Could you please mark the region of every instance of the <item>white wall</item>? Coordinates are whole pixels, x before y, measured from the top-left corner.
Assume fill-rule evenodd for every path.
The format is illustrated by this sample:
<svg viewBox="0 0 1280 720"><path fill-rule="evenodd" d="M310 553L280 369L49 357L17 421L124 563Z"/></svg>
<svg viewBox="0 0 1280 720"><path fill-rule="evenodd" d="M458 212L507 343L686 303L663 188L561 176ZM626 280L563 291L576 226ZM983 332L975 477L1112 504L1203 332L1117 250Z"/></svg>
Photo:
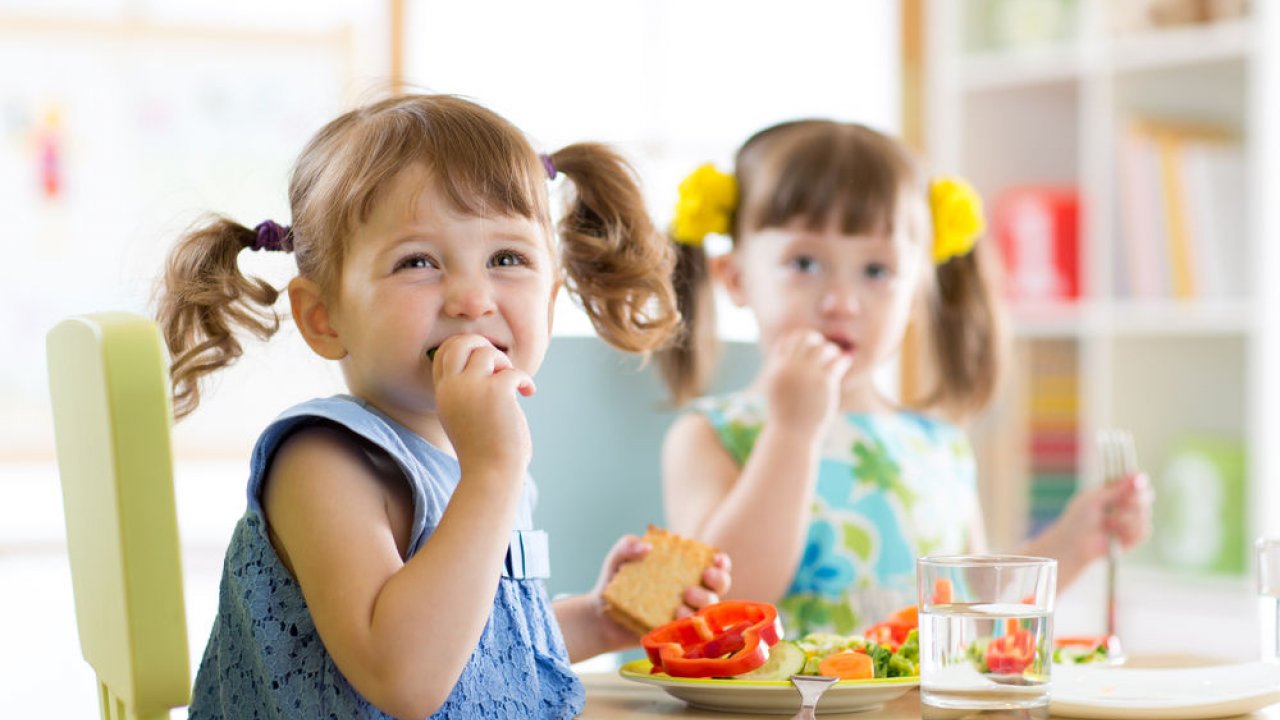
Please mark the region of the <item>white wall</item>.
<svg viewBox="0 0 1280 720"><path fill-rule="evenodd" d="M497 111L526 131L545 152L573 142L591 140L615 144L634 162L643 179L654 217L664 224L670 220L679 181L701 163L711 162L728 171L735 149L753 132L783 120L814 116L857 121L894 133L900 128L899 10L891 0L794 0L783 4L769 0L546 0L534 3L511 0L465 3L440 0L409 2L407 80L419 88L466 95ZM750 340L755 334L749 318L722 303L722 335ZM557 322L557 331L569 334L590 332L581 317L568 311Z"/></svg>

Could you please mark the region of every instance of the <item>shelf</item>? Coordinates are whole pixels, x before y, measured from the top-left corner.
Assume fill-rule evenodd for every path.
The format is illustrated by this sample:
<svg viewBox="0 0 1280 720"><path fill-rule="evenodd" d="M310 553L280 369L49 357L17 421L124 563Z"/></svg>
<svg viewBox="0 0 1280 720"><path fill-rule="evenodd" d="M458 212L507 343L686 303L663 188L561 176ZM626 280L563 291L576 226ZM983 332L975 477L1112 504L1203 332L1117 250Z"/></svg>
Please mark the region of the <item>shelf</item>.
<svg viewBox="0 0 1280 720"><path fill-rule="evenodd" d="M1089 310L1083 303L1056 303L1016 304L1011 306L1014 334L1020 338L1050 339L1055 338L1071 338L1080 336L1088 324L1084 319Z"/></svg>
<svg viewBox="0 0 1280 720"><path fill-rule="evenodd" d="M1021 523L1058 498L1038 472L1059 447L1049 441L1051 431L1077 443L1076 478L1096 476L1101 460L1088 440L1102 428L1121 427L1133 432L1154 482L1175 497L1168 466L1188 438L1224 438L1231 442L1230 493L1201 508L1199 496L1184 492L1180 502L1211 514L1195 524L1170 515L1186 508L1165 502L1156 520L1186 535L1189 542L1211 542L1220 527L1241 527L1252 537L1276 527L1278 492L1260 479L1280 475L1280 403L1258 401L1276 395L1280 358L1280 283L1266 282L1264 268L1278 267L1276 216L1267 205L1280 177L1280 86L1273 48L1280 39L1280 3L1250 2L1248 17L1211 23L1116 33L1112 0L1074 0L1076 38L1034 51L965 50L967 38L982 37L991 14L985 0L933 0L930 7L943 21L931 60L938 78L929 88L930 135L924 147L994 198L1009 189L1063 183L1079 189L1075 266L1083 298L1076 302L1010 303L1012 381L975 431L975 454L986 476L987 508L1003 542L1013 542ZM1171 649L1188 641L1168 628L1192 627L1204 615L1230 629L1234 654L1256 641L1255 604L1248 575L1200 575L1155 565L1156 552L1127 554L1119 574L1123 633ZM1134 141L1132 120L1165 123L1173 132ZM1025 246L1061 265L1056 246L1041 242ZM1201 127L1231 137L1221 144L1195 134ZM1200 291L1187 300L1172 297L1174 288ZM1034 264L1014 251L1014 270ZM1097 610L1083 619L1101 618L1102 593L1095 593ZM1009 236L1007 211L997 226ZM1170 269L1182 270L1176 285ZM1147 242L1137 253L1135 237Z"/></svg>
<svg viewBox="0 0 1280 720"><path fill-rule="evenodd" d="M1113 306L1108 313L1107 323L1113 328L1115 334L1164 336L1175 335L1234 335L1248 333L1252 328L1252 315L1249 304L1245 301L1124 301Z"/></svg>
<svg viewBox="0 0 1280 720"><path fill-rule="evenodd" d="M1116 37L1114 41L1112 65L1116 72L1157 70L1195 64L1242 60L1249 54L1252 44L1252 36L1247 19L1199 25L1195 25Z"/></svg>
<svg viewBox="0 0 1280 720"><path fill-rule="evenodd" d="M1190 65L1244 60L1250 54L1253 43L1249 22L1245 19L1180 27L1113 37L1109 68L1114 73L1136 72L1169 69ZM1080 48L1072 43L1031 49L979 51L963 57L960 76L963 87L969 91L992 91L1016 89L1078 81L1088 65Z"/></svg>
<svg viewBox="0 0 1280 720"><path fill-rule="evenodd" d="M1248 302L1243 300L1223 300L1187 302L1168 300L1144 301L1121 300L1111 302L1051 303L1014 306L1012 312L1014 334L1021 338L1069 338L1087 336L1117 337L1200 336L1227 336L1248 334L1253 328L1253 315Z"/></svg>
<svg viewBox="0 0 1280 720"><path fill-rule="evenodd" d="M1074 45L1057 45L1033 49L983 51L969 55L962 60L961 80L966 90L975 91L1014 89L1077 81L1081 73L1082 65L1079 52Z"/></svg>

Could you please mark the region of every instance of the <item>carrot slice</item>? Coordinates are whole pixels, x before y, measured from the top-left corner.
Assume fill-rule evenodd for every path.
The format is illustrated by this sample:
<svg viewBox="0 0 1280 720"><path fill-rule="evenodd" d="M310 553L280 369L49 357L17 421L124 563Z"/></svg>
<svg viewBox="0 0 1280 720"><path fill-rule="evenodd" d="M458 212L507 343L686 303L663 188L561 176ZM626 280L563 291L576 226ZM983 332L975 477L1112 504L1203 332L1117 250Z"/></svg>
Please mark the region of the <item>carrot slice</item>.
<svg viewBox="0 0 1280 720"><path fill-rule="evenodd" d="M932 600L934 604L946 605L953 602L953 585L950 579L946 578L939 578L935 580Z"/></svg>
<svg viewBox="0 0 1280 720"><path fill-rule="evenodd" d="M819 675L835 677L845 680L869 679L873 677L873 662L871 657L865 654L851 651L844 651L824 657L819 665Z"/></svg>
<svg viewBox="0 0 1280 720"><path fill-rule="evenodd" d="M887 622L893 624L898 624L913 628L918 627L918 606L914 605L910 605L902 608L894 612L888 617Z"/></svg>

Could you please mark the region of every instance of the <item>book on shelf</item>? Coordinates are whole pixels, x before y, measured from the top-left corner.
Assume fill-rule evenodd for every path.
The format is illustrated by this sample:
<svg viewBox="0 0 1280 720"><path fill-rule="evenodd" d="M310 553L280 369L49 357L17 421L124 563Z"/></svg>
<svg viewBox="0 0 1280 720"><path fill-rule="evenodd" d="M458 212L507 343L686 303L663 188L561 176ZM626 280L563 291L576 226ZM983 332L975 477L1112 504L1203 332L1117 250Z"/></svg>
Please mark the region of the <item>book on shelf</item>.
<svg viewBox="0 0 1280 720"><path fill-rule="evenodd" d="M1015 186L1007 189L998 197L995 206L995 222L997 239L1004 265L1007 293L1014 302L1033 303L1072 301L1080 295L1079 254L1079 192L1073 187L1041 186Z"/></svg>
<svg viewBox="0 0 1280 720"><path fill-rule="evenodd" d="M1035 342L1030 351L1027 406L1027 448L1029 484L1029 536L1037 534L1058 517L1076 491L1078 481L1079 419L1079 392L1077 346L1073 341L1049 340Z"/></svg>
<svg viewBox="0 0 1280 720"><path fill-rule="evenodd" d="M1244 152L1239 139L1229 128L1133 118L1120 134L1117 168L1120 224L1116 258L1116 290L1120 296L1136 299L1228 299L1248 296L1247 274L1248 238L1245 220L1247 204Z"/></svg>

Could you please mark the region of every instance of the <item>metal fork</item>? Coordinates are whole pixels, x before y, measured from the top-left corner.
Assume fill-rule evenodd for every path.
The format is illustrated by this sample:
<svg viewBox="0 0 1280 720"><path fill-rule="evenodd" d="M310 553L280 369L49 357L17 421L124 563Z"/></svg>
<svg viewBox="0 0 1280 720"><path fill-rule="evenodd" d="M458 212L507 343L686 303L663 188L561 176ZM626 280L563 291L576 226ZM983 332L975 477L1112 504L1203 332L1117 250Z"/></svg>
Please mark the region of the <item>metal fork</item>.
<svg viewBox="0 0 1280 720"><path fill-rule="evenodd" d="M1112 429L1100 431L1097 435L1104 481L1109 484L1122 480L1138 471L1138 467L1135 444L1130 432L1123 430ZM1112 535L1108 541L1106 587L1106 626L1108 657L1115 662L1122 658L1122 652L1117 631L1116 595L1116 572L1119 549L1118 540Z"/></svg>
<svg viewBox="0 0 1280 720"><path fill-rule="evenodd" d="M792 675L790 680L801 696L801 707L799 711L791 720L815 720L816 705L821 695L833 684L838 680L834 677L822 676Z"/></svg>

